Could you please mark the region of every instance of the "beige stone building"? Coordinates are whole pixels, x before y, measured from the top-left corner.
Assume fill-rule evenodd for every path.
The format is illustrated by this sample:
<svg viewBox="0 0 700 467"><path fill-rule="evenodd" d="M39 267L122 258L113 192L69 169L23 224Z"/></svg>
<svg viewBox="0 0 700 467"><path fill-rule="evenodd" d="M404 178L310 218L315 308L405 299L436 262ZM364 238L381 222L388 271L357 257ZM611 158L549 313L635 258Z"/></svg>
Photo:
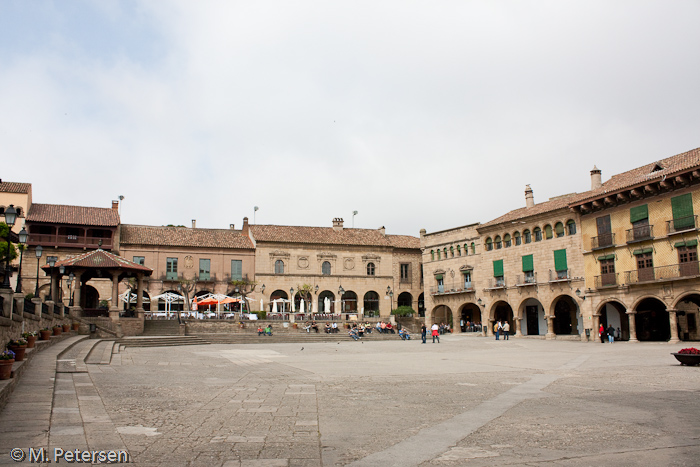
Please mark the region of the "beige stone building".
<svg viewBox="0 0 700 467"><path fill-rule="evenodd" d="M345 228L342 219L334 219L332 227L281 226L273 225L250 225L250 236L255 245L255 277L263 293L264 306L268 312L272 310L271 300L295 298L295 311L299 311L300 299L297 295L300 286L307 284L312 287L313 296L310 304L306 303L305 311L324 312L324 301L328 297L331 313L343 313L356 314L358 318L371 316L388 318L392 309L401 305L410 306L417 311L422 310L421 256L419 239L411 236L387 235L383 227L377 230Z"/></svg>
<svg viewBox="0 0 700 467"><path fill-rule="evenodd" d="M619 330L623 340L698 340L698 308L700 304L700 273L697 254L698 225L696 212L700 212L700 148L688 152L654 162L614 176L603 184L600 170L596 169L591 173L594 178L593 190L572 201L571 208L581 215L583 248L582 254L585 265L585 302L592 315L594 328L601 323Z"/></svg>

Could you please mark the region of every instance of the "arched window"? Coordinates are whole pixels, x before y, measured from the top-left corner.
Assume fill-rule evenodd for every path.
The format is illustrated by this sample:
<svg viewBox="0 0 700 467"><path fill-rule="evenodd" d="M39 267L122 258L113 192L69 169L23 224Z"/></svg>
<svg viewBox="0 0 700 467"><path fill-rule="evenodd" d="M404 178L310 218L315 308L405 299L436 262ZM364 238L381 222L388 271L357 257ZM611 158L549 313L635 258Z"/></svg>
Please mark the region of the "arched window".
<svg viewBox="0 0 700 467"><path fill-rule="evenodd" d="M275 274L284 274L284 262L281 260L277 260L275 263Z"/></svg>
<svg viewBox="0 0 700 467"><path fill-rule="evenodd" d="M457 245L456 247L457 255L460 256L461 256L461 249L460 245Z"/></svg>
<svg viewBox="0 0 700 467"><path fill-rule="evenodd" d="M437 251L437 260L440 260L441 258L441 251L439 248Z"/></svg>
<svg viewBox="0 0 700 467"><path fill-rule="evenodd" d="M564 226L561 222L557 222L555 225L555 231L556 237L562 237L565 235Z"/></svg>
<svg viewBox="0 0 700 467"><path fill-rule="evenodd" d="M534 236L534 241L537 242L541 241L542 239L542 232L540 228L538 227L537 227L533 230Z"/></svg>
<svg viewBox="0 0 700 467"><path fill-rule="evenodd" d="M448 251L446 246L444 249L444 258L447 259L448 257Z"/></svg>
<svg viewBox="0 0 700 467"><path fill-rule="evenodd" d="M331 273L331 263L327 261L324 261L322 264L322 274L325 275L330 275Z"/></svg>
<svg viewBox="0 0 700 467"><path fill-rule="evenodd" d="M576 224L574 220L568 220L567 223L567 227L568 235L572 235L576 234Z"/></svg>
<svg viewBox="0 0 700 467"><path fill-rule="evenodd" d="M454 249L451 245L450 250L451 257L452 257L456 256L454 254Z"/></svg>
<svg viewBox="0 0 700 467"><path fill-rule="evenodd" d="M485 245L486 251L490 251L493 249L493 245L492 240L489 236L485 241Z"/></svg>
<svg viewBox="0 0 700 467"><path fill-rule="evenodd" d="M553 237L553 233L551 225L547 224L544 229L545 231L545 238L548 239L552 239Z"/></svg>
<svg viewBox="0 0 700 467"><path fill-rule="evenodd" d="M521 235L520 233L516 231L513 236L515 246L517 246L521 245Z"/></svg>
<svg viewBox="0 0 700 467"><path fill-rule="evenodd" d="M379 316L379 297L378 293L373 291L368 291L364 296L363 303L365 316L372 317Z"/></svg>
<svg viewBox="0 0 700 467"><path fill-rule="evenodd" d="M367 275L372 276L376 275L375 274L375 264L370 262L370 263L367 264Z"/></svg>
<svg viewBox="0 0 700 467"><path fill-rule="evenodd" d="M496 236L494 239L495 248L497 249L501 249L502 245L501 238L500 236Z"/></svg>
<svg viewBox="0 0 700 467"><path fill-rule="evenodd" d="M504 239L504 247L506 247L506 248L511 246L511 238L510 234L505 234Z"/></svg>
<svg viewBox="0 0 700 467"><path fill-rule="evenodd" d="M431 260L434 261L435 259L435 251L433 250L431 250Z"/></svg>
<svg viewBox="0 0 700 467"><path fill-rule="evenodd" d="M471 244L471 248L472 254L475 254L475 244L473 241Z"/></svg>
<svg viewBox="0 0 700 467"><path fill-rule="evenodd" d="M470 254L468 252L468 246L465 242L464 247L464 254L466 255Z"/></svg>
<svg viewBox="0 0 700 467"><path fill-rule="evenodd" d="M531 243L532 239L530 230L526 229L523 233L524 243L527 244Z"/></svg>

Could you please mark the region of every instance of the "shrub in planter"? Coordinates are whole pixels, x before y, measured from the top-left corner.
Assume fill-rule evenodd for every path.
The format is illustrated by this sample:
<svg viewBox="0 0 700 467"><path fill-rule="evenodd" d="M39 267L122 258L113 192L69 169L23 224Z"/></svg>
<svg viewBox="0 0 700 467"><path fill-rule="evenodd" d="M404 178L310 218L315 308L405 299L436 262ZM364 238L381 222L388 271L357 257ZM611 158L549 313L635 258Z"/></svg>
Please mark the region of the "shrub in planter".
<svg viewBox="0 0 700 467"><path fill-rule="evenodd" d="M39 331L41 340L49 340L51 335L52 335L52 331L48 328L44 328Z"/></svg>
<svg viewBox="0 0 700 467"><path fill-rule="evenodd" d="M72 326L73 331L78 331L80 326L80 323L78 322L74 322L73 321Z"/></svg>
<svg viewBox="0 0 700 467"><path fill-rule="evenodd" d="M396 309L391 311L391 314L397 316L405 316L409 317L413 315L415 312L410 306L401 306Z"/></svg>
<svg viewBox="0 0 700 467"><path fill-rule="evenodd" d="M68 324L62 324L62 331L65 332L69 332L71 328L72 327Z"/></svg>
<svg viewBox="0 0 700 467"><path fill-rule="evenodd" d="M15 353L10 350L6 350L0 353L0 380L10 379L12 368L12 366L15 361Z"/></svg>
<svg viewBox="0 0 700 467"><path fill-rule="evenodd" d="M8 350L14 353L15 357L14 356L15 361L23 361L25 354L27 346L27 342L23 339L18 339L16 340L11 340L7 345Z"/></svg>
<svg viewBox="0 0 700 467"><path fill-rule="evenodd" d="M53 335L56 336L60 335L62 332L62 326L58 325L54 325L56 326L53 326Z"/></svg>
<svg viewBox="0 0 700 467"><path fill-rule="evenodd" d="M36 340L37 340L37 333L35 332L26 332L22 334L22 338L26 340L27 342L27 348L34 348Z"/></svg>

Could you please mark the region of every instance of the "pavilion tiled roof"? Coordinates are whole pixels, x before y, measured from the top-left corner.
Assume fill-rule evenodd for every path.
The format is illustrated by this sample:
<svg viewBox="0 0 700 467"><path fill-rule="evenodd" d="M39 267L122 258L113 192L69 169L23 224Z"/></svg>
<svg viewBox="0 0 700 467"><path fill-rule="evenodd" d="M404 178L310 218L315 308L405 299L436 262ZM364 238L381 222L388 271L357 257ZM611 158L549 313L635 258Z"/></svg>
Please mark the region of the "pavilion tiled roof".
<svg viewBox="0 0 700 467"><path fill-rule="evenodd" d="M402 248L420 248L420 240L415 237L395 235L384 235L379 230L369 229L347 228L336 230L330 227L283 226L279 225L262 225L258 224L249 226L256 242L269 242L338 245L365 246L376 246Z"/></svg>
<svg viewBox="0 0 700 467"><path fill-rule="evenodd" d="M66 258L55 263L54 268L58 268L62 266L68 267L85 268L116 269L128 270L138 272L142 272L146 275L151 275L152 269L146 267L109 252L101 249L97 249L79 255ZM42 269L48 270L52 267L45 265Z"/></svg>
<svg viewBox="0 0 700 467"><path fill-rule="evenodd" d="M575 199L576 199L582 195L574 193L574 194L565 195L552 199L548 201L536 204L532 207L523 207L509 212L497 218L482 224L477 227L477 230L484 228L529 217L554 211L564 208L568 208L569 204Z"/></svg>
<svg viewBox="0 0 700 467"><path fill-rule="evenodd" d="M239 230L225 229L211 229L179 227L133 225L124 224L121 228L120 241L121 245L173 246L182 247L226 248L239 249L254 249L252 241Z"/></svg>
<svg viewBox="0 0 700 467"><path fill-rule="evenodd" d="M636 186L663 180L665 177L669 177L696 167L700 167L700 147L692 150L654 162L645 165L613 176L599 188L582 194L571 200L570 205L578 205L605 195Z"/></svg>
<svg viewBox="0 0 700 467"><path fill-rule="evenodd" d="M111 208L88 207L64 205L43 204L33 203L30 208L26 218L27 222L33 222L76 225L110 227L115 227L119 225L120 221L119 216L117 211Z"/></svg>
<svg viewBox="0 0 700 467"><path fill-rule="evenodd" d="M12 182L2 181L0 184L0 192L7 193L14 193L25 194L29 193L31 187L31 183Z"/></svg>

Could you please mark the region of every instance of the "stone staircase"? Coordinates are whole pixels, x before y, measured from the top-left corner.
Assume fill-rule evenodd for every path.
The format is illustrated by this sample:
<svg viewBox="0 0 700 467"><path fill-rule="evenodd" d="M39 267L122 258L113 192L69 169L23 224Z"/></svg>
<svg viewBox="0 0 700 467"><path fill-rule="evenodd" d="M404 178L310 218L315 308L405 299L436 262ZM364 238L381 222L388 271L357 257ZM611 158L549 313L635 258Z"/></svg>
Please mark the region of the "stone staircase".
<svg viewBox="0 0 700 467"><path fill-rule="evenodd" d="M336 342L352 340L348 333L342 331L334 334L326 334L325 332L311 333L302 332L276 333L273 330L273 336L260 336L255 332L219 333L201 333L193 335L213 344L258 344L281 343L302 343L325 342ZM398 334L381 334L374 332L366 335L361 339L365 341L401 340ZM411 339L420 339L420 335L413 334Z"/></svg>
<svg viewBox="0 0 700 467"><path fill-rule="evenodd" d="M144 329L143 336L179 336L180 330L180 325L177 320L144 320Z"/></svg>
<svg viewBox="0 0 700 467"><path fill-rule="evenodd" d="M210 342L198 336L164 336L150 336L128 337L117 339L116 342L120 347L156 347L171 346L194 345L208 345Z"/></svg>

